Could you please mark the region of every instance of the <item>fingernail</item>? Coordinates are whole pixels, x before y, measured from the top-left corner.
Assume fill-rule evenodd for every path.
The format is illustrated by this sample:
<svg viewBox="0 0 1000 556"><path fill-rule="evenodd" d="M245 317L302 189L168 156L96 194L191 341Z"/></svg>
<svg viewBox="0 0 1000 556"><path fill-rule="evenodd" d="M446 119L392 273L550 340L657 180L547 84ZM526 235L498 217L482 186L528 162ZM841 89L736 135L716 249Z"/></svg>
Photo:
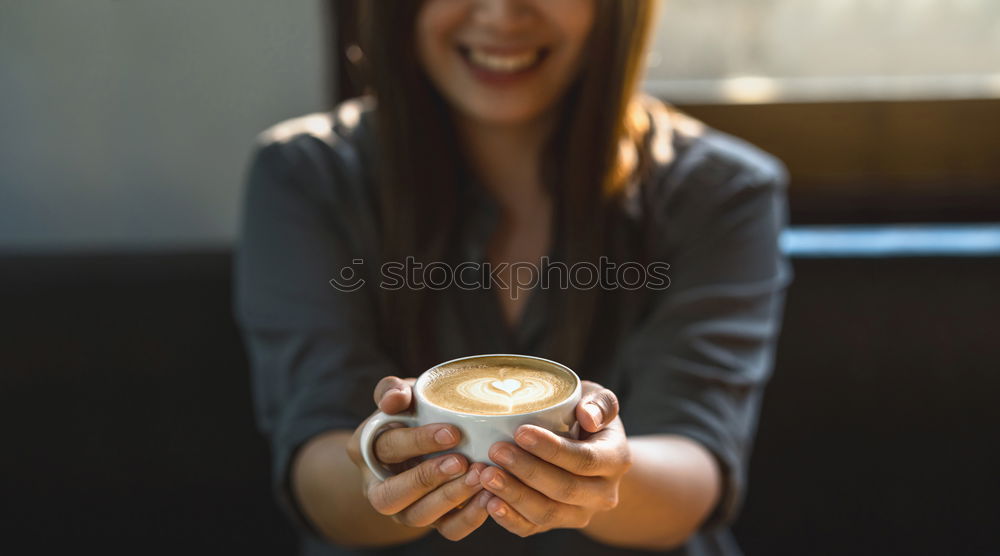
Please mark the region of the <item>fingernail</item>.
<svg viewBox="0 0 1000 556"><path fill-rule="evenodd" d="M441 428L434 434L434 438L437 443L441 445L449 445L453 444L456 440L455 435L447 428Z"/></svg>
<svg viewBox="0 0 1000 556"><path fill-rule="evenodd" d="M485 490L479 494L479 498L478 502L480 508L485 508L490 502L490 498L493 498L493 495L487 490Z"/></svg>
<svg viewBox="0 0 1000 556"><path fill-rule="evenodd" d="M591 402L589 402L583 406L586 413L592 417L595 423L599 425L602 424L602 412L598 406Z"/></svg>
<svg viewBox="0 0 1000 556"><path fill-rule="evenodd" d="M387 399L391 394L396 393L400 393L403 391L397 388L391 388L384 393L382 399L383 400Z"/></svg>
<svg viewBox="0 0 1000 556"><path fill-rule="evenodd" d="M456 457L448 457L440 464L440 468L444 473L449 474L454 474L461 470L461 464Z"/></svg>
<svg viewBox="0 0 1000 556"><path fill-rule="evenodd" d="M532 447L536 445L537 441L535 434L528 432L524 432L517 436L518 443L525 447Z"/></svg>
<svg viewBox="0 0 1000 556"><path fill-rule="evenodd" d="M499 489L503 488L504 483L498 472L495 472L492 478L488 482L489 485L494 488Z"/></svg>
<svg viewBox="0 0 1000 556"><path fill-rule="evenodd" d="M501 504L497 508L494 513L497 517L503 517L506 515L507 511L505 505Z"/></svg>
<svg viewBox="0 0 1000 556"><path fill-rule="evenodd" d="M492 494L485 490L479 495L478 502L479 506L485 509L492 497Z"/></svg>
<svg viewBox="0 0 1000 556"><path fill-rule="evenodd" d="M505 448L499 448L495 450L493 460L502 465L511 465L513 462L513 454L509 449Z"/></svg>
<svg viewBox="0 0 1000 556"><path fill-rule="evenodd" d="M464 481L467 486L472 486L478 484L480 480L480 474L478 470L472 467L468 472Z"/></svg>

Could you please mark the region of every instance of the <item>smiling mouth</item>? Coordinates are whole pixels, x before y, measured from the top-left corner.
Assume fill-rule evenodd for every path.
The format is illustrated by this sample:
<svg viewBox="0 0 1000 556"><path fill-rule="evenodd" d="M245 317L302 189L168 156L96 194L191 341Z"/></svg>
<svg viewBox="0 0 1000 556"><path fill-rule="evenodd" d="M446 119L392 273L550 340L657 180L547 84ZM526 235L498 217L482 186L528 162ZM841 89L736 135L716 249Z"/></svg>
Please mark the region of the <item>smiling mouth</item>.
<svg viewBox="0 0 1000 556"><path fill-rule="evenodd" d="M509 54L505 53L489 52L484 49L460 45L458 51L468 63L475 67L491 72L503 74L513 74L531 70L540 65L548 54L548 48L535 48Z"/></svg>

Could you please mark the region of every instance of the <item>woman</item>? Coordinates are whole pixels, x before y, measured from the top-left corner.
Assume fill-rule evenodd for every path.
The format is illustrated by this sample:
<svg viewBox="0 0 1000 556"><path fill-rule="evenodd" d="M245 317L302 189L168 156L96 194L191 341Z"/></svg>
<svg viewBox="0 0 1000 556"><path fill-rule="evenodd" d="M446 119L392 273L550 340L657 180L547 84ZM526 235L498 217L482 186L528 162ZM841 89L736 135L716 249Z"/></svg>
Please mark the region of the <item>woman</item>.
<svg viewBox="0 0 1000 556"><path fill-rule="evenodd" d="M345 102L334 111L283 122L262 135L249 175L236 273L236 310L252 362L258 422L272 441L277 496L301 530L306 554L328 554L351 547L406 554L537 552L611 554L641 549L687 554L726 554L739 552L726 527L736 515L745 487L746 465L764 383L769 375L789 270L776 245L785 219L785 170L779 161L744 142L714 130L637 91L653 12L651 2L608 0L424 0L364 5L364 52L374 95ZM457 444L461 431L447 424L387 430L378 437L375 455L399 473L380 483L358 457L357 431L375 406L394 414L410 407L412 378L436 362L477 353L527 353L566 362L588 381L577 415L585 434L573 441L525 428L512 442L495 444L490 462L469 462L455 455L421 458ZM552 262L639 268L670 264L668 287L637 286L620 272L611 285L518 289ZM416 268L435 262L439 269L471 262L508 270L490 288L427 287ZM408 261L406 287L381 287L386 266Z"/></svg>

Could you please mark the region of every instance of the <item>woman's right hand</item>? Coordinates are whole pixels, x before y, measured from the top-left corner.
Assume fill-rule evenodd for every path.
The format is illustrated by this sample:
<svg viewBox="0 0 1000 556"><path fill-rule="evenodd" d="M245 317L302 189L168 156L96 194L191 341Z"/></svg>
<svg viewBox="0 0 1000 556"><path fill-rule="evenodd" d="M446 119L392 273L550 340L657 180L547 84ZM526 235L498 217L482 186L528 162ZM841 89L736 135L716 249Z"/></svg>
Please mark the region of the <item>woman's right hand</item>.
<svg viewBox="0 0 1000 556"><path fill-rule="evenodd" d="M432 424L419 427L403 427L389 428L377 436L374 448L376 458L398 473L382 482L370 472L361 455L359 438L366 421L355 430L347 448L349 457L360 469L364 478L364 491L373 508L381 514L389 516L403 525L414 527L434 527L445 538L455 541L462 539L482 525L489 515L485 507L493 495L482 488L478 474L487 466L482 463L469 464L464 456L457 454L448 454L421 461L422 456L451 448L458 444L461 434L457 427L447 424ZM379 382L374 391L374 399L381 412L395 414L409 409L412 401L412 386L415 380L386 377Z"/></svg>

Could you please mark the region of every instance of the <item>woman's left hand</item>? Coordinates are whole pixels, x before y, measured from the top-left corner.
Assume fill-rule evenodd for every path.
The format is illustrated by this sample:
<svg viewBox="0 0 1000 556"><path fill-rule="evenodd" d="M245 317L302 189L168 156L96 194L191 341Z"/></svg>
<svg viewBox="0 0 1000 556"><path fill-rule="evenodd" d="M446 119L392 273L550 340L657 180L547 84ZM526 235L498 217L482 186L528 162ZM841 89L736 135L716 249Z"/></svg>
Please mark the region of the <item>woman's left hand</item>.
<svg viewBox="0 0 1000 556"><path fill-rule="evenodd" d="M509 531L523 537L557 528L584 528L596 512L617 507L619 483L631 464L630 452L623 425L618 415L618 401L614 393L596 383L583 381L583 395L576 409L576 416L581 428L581 440L568 439L536 426L523 425L515 432L515 444L500 441L491 447L490 458L505 469L490 466L480 473L480 479L485 489L494 495L487 504L487 509L494 520Z"/></svg>

